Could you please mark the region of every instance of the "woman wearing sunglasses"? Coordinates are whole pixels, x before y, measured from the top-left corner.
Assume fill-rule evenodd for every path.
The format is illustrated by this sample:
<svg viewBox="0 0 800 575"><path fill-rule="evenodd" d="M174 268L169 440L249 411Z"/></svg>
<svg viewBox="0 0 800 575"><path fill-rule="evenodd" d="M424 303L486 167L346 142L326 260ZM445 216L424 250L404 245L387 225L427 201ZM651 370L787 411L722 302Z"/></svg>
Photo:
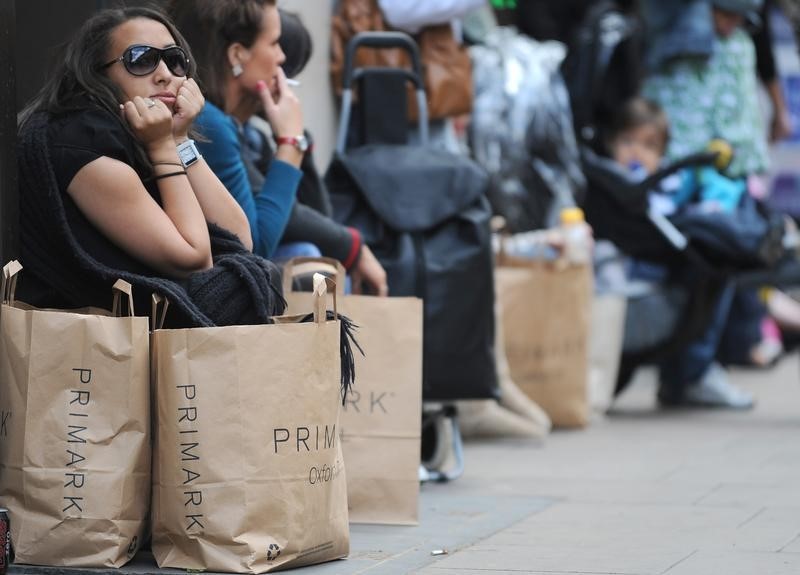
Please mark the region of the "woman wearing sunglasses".
<svg viewBox="0 0 800 575"><path fill-rule="evenodd" d="M149 291L167 294L184 324L254 323L282 310L282 304L273 306L275 267L252 254L252 238L246 214L202 158L191 138L192 123L204 105L204 98L193 78L194 64L184 39L163 14L143 7L103 11L88 21L67 48L59 69L20 116L19 143L21 234L21 260L26 269L21 288L31 304L54 306L102 305L111 296L110 283L119 276ZM227 314L238 300L232 296L247 289L260 307L246 318L244 301L238 317ZM145 294L137 302L150 305Z"/></svg>
<svg viewBox="0 0 800 575"><path fill-rule="evenodd" d="M311 172L310 143L304 128L300 104L288 85L283 67L297 72L305 65L304 61L288 62L283 48L282 23L287 20L281 16L273 0L172 0L167 9L174 22L194 47L199 79L209 101L198 119L198 125L208 140L198 144L210 165L248 214L256 253L279 260L298 255L323 255L340 260L356 280L352 286L358 291L362 279L375 294L386 295L388 291L385 271L355 230L338 224L331 218L330 200L314 184ZM287 171L287 163L301 167L305 173L296 196L276 183ZM253 126L261 113L266 116L275 144L274 156L269 145L266 150ZM284 219L276 221L273 213L261 207L276 204L286 210ZM290 31L296 36L309 33L297 21ZM317 253L297 253L297 244L310 245ZM307 58L311 50L310 37L302 50ZM272 232L279 227L282 233L275 237Z"/></svg>

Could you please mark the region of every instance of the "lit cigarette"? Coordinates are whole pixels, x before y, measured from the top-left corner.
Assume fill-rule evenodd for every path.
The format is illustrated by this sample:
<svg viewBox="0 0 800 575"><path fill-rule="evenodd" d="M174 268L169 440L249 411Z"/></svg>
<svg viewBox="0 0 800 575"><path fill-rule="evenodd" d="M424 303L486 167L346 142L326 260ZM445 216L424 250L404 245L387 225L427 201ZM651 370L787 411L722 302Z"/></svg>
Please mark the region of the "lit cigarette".
<svg viewBox="0 0 800 575"><path fill-rule="evenodd" d="M296 87L300 86L301 82L295 79L291 79L291 78L286 80L288 85L292 87Z"/></svg>

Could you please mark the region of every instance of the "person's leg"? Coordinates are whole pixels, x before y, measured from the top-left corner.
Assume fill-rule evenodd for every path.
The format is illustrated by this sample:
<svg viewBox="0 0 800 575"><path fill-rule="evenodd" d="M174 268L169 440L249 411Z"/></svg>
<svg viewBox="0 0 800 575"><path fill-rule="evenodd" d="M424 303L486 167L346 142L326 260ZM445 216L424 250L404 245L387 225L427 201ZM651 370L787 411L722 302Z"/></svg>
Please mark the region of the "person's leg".
<svg viewBox="0 0 800 575"><path fill-rule="evenodd" d="M787 331L800 332L800 302L783 292L777 289L770 289L766 296L766 303L768 311L771 316L777 323L780 328Z"/></svg>
<svg viewBox="0 0 800 575"><path fill-rule="evenodd" d="M723 289L718 299L711 321L702 336L689 344L682 352L664 362L660 368L661 387L659 391L659 401L665 405L685 404L689 405L727 407L740 409L751 408L754 402L751 395L732 386L728 380L726 372L715 361L718 348L727 320L735 292L732 284Z"/></svg>
<svg viewBox="0 0 800 575"><path fill-rule="evenodd" d="M735 295L726 327L719 347L718 358L723 364L766 366L771 364L781 352L780 338L772 338L769 333L764 331L764 322L767 317L767 310L755 290L739 290Z"/></svg>
<svg viewBox="0 0 800 575"><path fill-rule="evenodd" d="M661 395L678 400L682 397L685 386L692 382L698 381L714 360L716 356L718 347L729 313L732 304L734 292L733 286L726 286L722 291L717 301L716 308L705 332L698 338L687 345L683 351L663 362L660 368Z"/></svg>
<svg viewBox="0 0 800 575"><path fill-rule="evenodd" d="M271 259L277 263L284 263L296 257L321 257L321 253L319 249L316 245L309 242L289 242L278 245L270 260Z"/></svg>

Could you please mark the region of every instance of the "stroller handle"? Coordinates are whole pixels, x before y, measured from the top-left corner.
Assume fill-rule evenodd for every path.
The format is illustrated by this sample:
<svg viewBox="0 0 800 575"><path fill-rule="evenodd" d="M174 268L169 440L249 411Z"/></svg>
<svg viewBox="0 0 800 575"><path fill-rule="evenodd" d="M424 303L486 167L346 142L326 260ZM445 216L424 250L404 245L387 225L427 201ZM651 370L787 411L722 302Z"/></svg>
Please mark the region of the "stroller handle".
<svg viewBox="0 0 800 575"><path fill-rule="evenodd" d="M669 176L685 168L713 165L719 155L719 151L705 151L692 154L674 162L650 175L638 184L637 188L643 191L648 190Z"/></svg>
<svg viewBox="0 0 800 575"><path fill-rule="evenodd" d="M413 81L418 90L422 87L422 69L419 49L415 41L407 34L400 32L360 32L349 41L346 49L343 72L343 85L344 89L352 87L353 77L353 64L357 49L361 47L384 49L397 48L405 50L411 58L412 73L417 77Z"/></svg>
<svg viewBox="0 0 800 575"><path fill-rule="evenodd" d="M720 151L706 151L691 154L674 162L646 178L637 186L642 194L665 178L685 168L713 165L720 155ZM659 230L664 238L678 251L683 251L689 246L689 239L682 233L665 217L648 210L647 216Z"/></svg>
<svg viewBox="0 0 800 575"><path fill-rule="evenodd" d="M340 153L345 152L353 98L352 91L353 83L368 74L402 75L415 86L418 114L418 129L422 145L428 144L428 114L427 101L422 76L422 65L418 46L412 37L402 32L361 32L354 36L348 43L345 54L342 80L343 88L336 145L336 151ZM403 49L409 54L411 62L411 70L382 67L354 68L355 54L360 47L379 49Z"/></svg>
<svg viewBox="0 0 800 575"><path fill-rule="evenodd" d="M669 176L685 168L712 165L721 153L717 151L703 151L685 157L654 173L645 179L637 186L639 193L644 193ZM678 251L685 251L689 244L688 238L673 225L667 218L648 209L648 217L668 242Z"/></svg>

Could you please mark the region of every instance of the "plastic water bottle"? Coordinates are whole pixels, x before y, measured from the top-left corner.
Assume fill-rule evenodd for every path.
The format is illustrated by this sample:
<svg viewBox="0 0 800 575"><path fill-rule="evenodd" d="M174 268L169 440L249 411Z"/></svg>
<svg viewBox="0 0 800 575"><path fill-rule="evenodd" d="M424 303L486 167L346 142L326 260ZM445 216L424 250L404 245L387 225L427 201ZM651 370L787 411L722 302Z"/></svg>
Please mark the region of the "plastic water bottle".
<svg viewBox="0 0 800 575"><path fill-rule="evenodd" d="M563 208L560 214L561 227L564 237L564 255L568 262L578 264L587 264L591 262L592 240L590 229L586 223L583 210L577 207Z"/></svg>

